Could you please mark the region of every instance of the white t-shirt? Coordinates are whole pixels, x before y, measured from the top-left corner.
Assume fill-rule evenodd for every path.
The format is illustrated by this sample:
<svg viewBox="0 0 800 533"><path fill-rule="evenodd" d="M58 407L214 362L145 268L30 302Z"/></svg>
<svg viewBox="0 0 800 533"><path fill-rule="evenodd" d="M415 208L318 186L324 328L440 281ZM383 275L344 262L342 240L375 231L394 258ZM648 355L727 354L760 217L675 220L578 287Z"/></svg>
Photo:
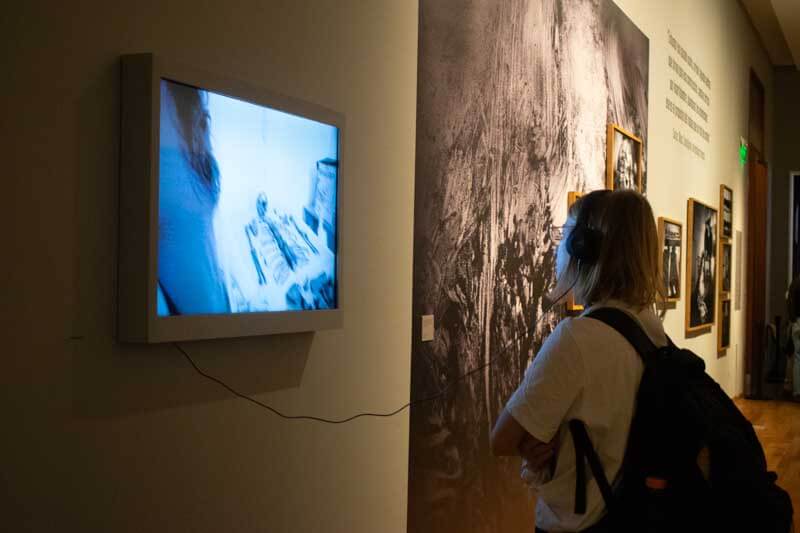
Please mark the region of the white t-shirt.
<svg viewBox="0 0 800 533"><path fill-rule="evenodd" d="M643 371L643 364L638 354L622 335L600 321L582 316L563 320L549 336L527 370L524 379L505 407L528 433L540 441L549 442L558 434L557 465L552 478L537 487L536 526L547 531L580 531L596 523L605 514L605 506L599 488L587 466L587 509L584 515L574 515L576 475L575 450L567 422L575 418L583 421L609 481L613 484L622 463L634 410L636 396ZM584 314L601 307L621 308L638 321L655 345L664 347L667 341L661 322L651 309L636 311L618 302L609 301L591 306Z"/></svg>

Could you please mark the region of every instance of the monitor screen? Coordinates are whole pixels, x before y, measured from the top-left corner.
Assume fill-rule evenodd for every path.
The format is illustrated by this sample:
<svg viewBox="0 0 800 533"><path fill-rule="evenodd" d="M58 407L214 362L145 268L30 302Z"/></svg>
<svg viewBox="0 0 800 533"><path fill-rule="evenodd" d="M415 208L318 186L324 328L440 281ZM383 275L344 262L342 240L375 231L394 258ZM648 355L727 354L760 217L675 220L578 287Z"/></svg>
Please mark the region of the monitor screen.
<svg viewBox="0 0 800 533"><path fill-rule="evenodd" d="M337 309L337 195L339 131L337 127L162 78L160 83L158 256L157 311L159 316Z"/></svg>

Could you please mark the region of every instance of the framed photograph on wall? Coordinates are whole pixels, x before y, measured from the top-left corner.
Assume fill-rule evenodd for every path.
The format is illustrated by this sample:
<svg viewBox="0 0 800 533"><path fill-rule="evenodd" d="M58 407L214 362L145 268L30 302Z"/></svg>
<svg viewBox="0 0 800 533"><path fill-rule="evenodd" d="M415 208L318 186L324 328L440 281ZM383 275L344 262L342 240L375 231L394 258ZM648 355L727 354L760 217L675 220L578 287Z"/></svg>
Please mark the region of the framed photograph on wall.
<svg viewBox="0 0 800 533"><path fill-rule="evenodd" d="M720 185L720 205L722 222L720 228L721 232L720 234L722 239L732 239L733 235L732 223L733 201L733 190L724 185Z"/></svg>
<svg viewBox="0 0 800 533"><path fill-rule="evenodd" d="M641 139L617 125L609 124L607 128L607 167L606 188L610 190L625 189L632 189L642 193L643 158L643 143Z"/></svg>
<svg viewBox="0 0 800 533"><path fill-rule="evenodd" d="M661 270L661 276L664 283L666 302L677 302L681 296L681 270L682 248L682 224L669 218L658 217L659 244L659 266Z"/></svg>
<svg viewBox="0 0 800 533"><path fill-rule="evenodd" d="M566 295L566 311L570 313L578 313L584 311L584 306L580 305L575 302L573 290ZM567 207L567 213L571 207L583 194L582 192L568 192Z"/></svg>
<svg viewBox="0 0 800 533"><path fill-rule="evenodd" d="M721 242L719 256L720 270L719 274L720 278L720 289L721 297L726 298L730 297L732 282L732 244L728 242Z"/></svg>
<svg viewBox="0 0 800 533"><path fill-rule="evenodd" d="M731 299L720 300L720 322L718 326L718 355L722 356L730 345L731 321Z"/></svg>
<svg viewBox="0 0 800 533"><path fill-rule="evenodd" d="M687 291L685 323L686 333L708 330L714 324L717 289L716 275L717 271L717 210L695 199L689 199L687 207L687 250L686 267Z"/></svg>

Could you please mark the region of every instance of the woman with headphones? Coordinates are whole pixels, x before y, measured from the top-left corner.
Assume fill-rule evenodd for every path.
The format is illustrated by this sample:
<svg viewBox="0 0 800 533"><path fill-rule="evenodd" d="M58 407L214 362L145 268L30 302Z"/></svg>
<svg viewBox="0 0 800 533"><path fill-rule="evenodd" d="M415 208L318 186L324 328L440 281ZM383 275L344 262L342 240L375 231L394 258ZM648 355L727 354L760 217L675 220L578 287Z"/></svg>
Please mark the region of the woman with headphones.
<svg viewBox="0 0 800 533"><path fill-rule="evenodd" d="M604 520L606 509L598 484L590 480L587 487L585 513L575 514L576 456L573 441L570 437L569 422L577 419L584 423L608 480L615 480L620 470L634 411L636 396L644 366L633 347L611 327L585 315L598 308L613 307L624 311L636 320L656 346L666 346L667 339L654 307L664 294L658 266L658 238L652 210L644 196L631 190L589 192L571 207L557 254L557 284L552 294L562 299L571 289L577 302L585 305L586 311L579 317L564 319L547 338L496 423L491 436L492 453L499 456L519 456L523 458L522 478L537 494L536 531L607 532Z"/></svg>

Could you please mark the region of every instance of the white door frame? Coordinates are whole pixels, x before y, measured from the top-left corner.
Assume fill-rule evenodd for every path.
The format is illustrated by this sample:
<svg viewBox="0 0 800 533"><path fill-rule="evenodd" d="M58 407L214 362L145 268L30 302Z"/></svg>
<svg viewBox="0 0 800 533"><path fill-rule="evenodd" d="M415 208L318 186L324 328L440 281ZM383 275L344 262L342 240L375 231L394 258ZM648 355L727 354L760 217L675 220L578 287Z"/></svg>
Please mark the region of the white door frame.
<svg viewBox="0 0 800 533"><path fill-rule="evenodd" d="M793 280L793 265L795 228L794 225L794 209L795 193L794 186L795 178L800 176L800 170L798 170L789 172L789 197L788 218L787 218L789 226L788 237L789 250L788 259L787 288ZM798 228L798 233L800 233L800 228Z"/></svg>

